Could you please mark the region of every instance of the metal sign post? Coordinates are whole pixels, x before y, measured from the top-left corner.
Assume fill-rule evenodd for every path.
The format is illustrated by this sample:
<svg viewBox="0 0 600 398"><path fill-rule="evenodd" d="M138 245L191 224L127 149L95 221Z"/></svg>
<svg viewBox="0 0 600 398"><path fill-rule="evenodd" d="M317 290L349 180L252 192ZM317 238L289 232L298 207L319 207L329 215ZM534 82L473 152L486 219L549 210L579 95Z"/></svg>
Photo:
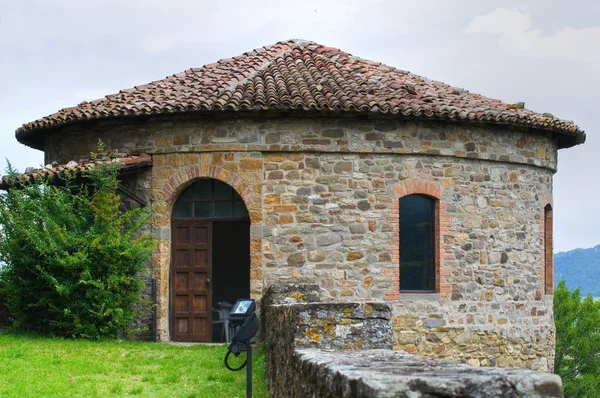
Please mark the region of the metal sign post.
<svg viewBox="0 0 600 398"><path fill-rule="evenodd" d="M224 359L225 366L232 371L238 371L247 366L246 377L246 398L252 398L252 346L250 340L254 337L258 330L258 323L255 312L256 308L255 300L249 299L238 300L230 312L230 323L239 326L231 341ZM246 360L242 365L236 368L232 368L228 362L229 356L233 353L236 358L242 352L246 352Z"/></svg>
<svg viewBox="0 0 600 398"><path fill-rule="evenodd" d="M246 360L247 364L246 369L246 396L247 398L251 398L252 396L252 346L249 344L246 351L247 355L247 359Z"/></svg>

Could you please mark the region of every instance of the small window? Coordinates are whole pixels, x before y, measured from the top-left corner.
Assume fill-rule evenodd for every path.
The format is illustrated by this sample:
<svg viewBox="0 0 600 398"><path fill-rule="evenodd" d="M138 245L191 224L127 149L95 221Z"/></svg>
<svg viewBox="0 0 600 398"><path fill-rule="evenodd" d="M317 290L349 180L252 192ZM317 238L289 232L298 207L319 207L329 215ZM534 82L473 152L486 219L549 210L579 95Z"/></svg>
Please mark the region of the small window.
<svg viewBox="0 0 600 398"><path fill-rule="evenodd" d="M548 294L553 294L553 240L552 236L553 228L553 223L552 208L550 204L547 204L544 209L544 271L545 293Z"/></svg>
<svg viewBox="0 0 600 398"><path fill-rule="evenodd" d="M399 223L400 239L400 291L427 291L432 292L436 290L436 272L435 267L436 259L435 212L436 200L426 196L420 195L409 195L401 198L399 211L400 217Z"/></svg>
<svg viewBox="0 0 600 398"><path fill-rule="evenodd" d="M203 179L194 183L183 191L177 200L174 210L174 218L178 219L185 218L248 218L248 211L241 197L232 187L225 183L214 179Z"/></svg>

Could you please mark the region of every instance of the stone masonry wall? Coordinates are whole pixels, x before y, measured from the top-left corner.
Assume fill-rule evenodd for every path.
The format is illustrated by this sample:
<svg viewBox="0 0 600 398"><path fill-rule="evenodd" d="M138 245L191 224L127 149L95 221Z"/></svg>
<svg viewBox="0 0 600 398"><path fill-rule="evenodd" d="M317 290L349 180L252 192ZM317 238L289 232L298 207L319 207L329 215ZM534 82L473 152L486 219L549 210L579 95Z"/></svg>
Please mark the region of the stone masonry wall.
<svg viewBox="0 0 600 398"><path fill-rule="evenodd" d="M388 118L373 120L350 117L315 117L311 119L278 115L244 118L236 113L198 119L191 116L152 117L142 120L121 118L85 124L68 125L45 137L45 160L47 164L54 161L65 162L74 159L89 158L90 152L96 152L98 140L102 140L108 149L126 153L151 153L237 151L327 152L344 153L383 153L436 155L527 164L555 169L557 159L556 142L550 135L509 130L500 126L488 125L463 125L444 122L400 121Z"/></svg>
<svg viewBox="0 0 600 398"><path fill-rule="evenodd" d="M547 371L552 368L554 339L551 298L544 297L543 272L543 240L540 232L544 200L551 191L551 172L539 168L465 160L449 160L438 157L391 156L387 155L287 154L264 154L265 180L263 187L265 280L269 284L281 281L316 283L321 286L323 299L381 299L395 301L396 347L409 352L463 360L471 364L523 367ZM398 293L398 197L412 193L424 193L440 199L438 295L417 295Z"/></svg>
<svg viewBox="0 0 600 398"><path fill-rule="evenodd" d="M240 193L251 213L251 295L259 299L267 286L281 282L316 283L323 301L349 301L384 300L392 306L395 348L421 354L449 358L474 364L551 370L553 361L554 333L551 296L544 296L543 208L552 201L552 175L556 166L556 144L552 137L492 127L387 120L329 119L306 119L168 120L151 118L139 124L104 122L89 126L84 135L80 127L66 127L61 134L47 137L46 161L69 160L90 152L100 137L111 150L152 153L153 165L151 176L153 214L152 229L158 242L152 264L159 286L158 319L160 340L168 340L168 281L170 258L170 212L177 195L196 178L209 177L225 181ZM399 265L398 198L412 193L425 194L438 199L437 292L433 294L403 294L398 291Z"/></svg>

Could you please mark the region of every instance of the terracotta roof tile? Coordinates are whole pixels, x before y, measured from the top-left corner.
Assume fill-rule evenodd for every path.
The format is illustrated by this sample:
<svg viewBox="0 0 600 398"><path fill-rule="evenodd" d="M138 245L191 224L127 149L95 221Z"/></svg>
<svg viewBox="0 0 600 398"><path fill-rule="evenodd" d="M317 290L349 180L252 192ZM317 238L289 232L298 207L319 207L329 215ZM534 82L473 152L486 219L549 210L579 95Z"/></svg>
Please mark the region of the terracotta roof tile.
<svg viewBox="0 0 600 398"><path fill-rule="evenodd" d="M94 163L88 159L81 159L77 161L72 160L65 164L49 164L40 169L31 168L27 168L24 173L18 174L14 176L17 182L32 181L38 178L52 178L61 174L67 171L81 172L89 170L94 167ZM111 161L118 162L120 171L123 171L129 167L138 165L141 166L149 166L153 163L150 155L143 153L139 155L134 155L120 154L118 158L111 159ZM14 185L9 176L3 176L0 180L0 190L5 190Z"/></svg>
<svg viewBox="0 0 600 398"><path fill-rule="evenodd" d="M250 51L234 58L224 59L200 68L193 68L158 81L109 95L102 99L82 103L24 125L15 132L19 142L42 149L43 145L35 134L43 134L43 130L75 122L125 116L205 111L254 111L287 110L351 112L398 115L402 117L493 123L528 127L556 132L568 138L564 146L572 146L585 140L585 133L571 122L559 119L549 114L539 114L526 109L520 104L508 104L383 64L362 59L332 47L326 47L310 41L290 40Z"/></svg>

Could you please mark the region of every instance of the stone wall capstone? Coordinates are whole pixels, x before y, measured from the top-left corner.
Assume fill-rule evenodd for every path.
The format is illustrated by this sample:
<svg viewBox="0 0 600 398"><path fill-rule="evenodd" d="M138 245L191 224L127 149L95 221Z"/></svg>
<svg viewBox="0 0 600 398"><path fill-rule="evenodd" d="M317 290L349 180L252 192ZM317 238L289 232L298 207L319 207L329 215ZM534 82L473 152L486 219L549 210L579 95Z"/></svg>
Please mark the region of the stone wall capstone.
<svg viewBox="0 0 600 398"><path fill-rule="evenodd" d="M389 350L374 350L335 352L317 349L297 349L294 354L298 374L290 381L294 386L294 396L301 397L338 398L424 398L439 397L494 398L498 397L511 398L558 398L563 396L560 376L524 370L514 370L495 368L475 368L470 366Z"/></svg>

